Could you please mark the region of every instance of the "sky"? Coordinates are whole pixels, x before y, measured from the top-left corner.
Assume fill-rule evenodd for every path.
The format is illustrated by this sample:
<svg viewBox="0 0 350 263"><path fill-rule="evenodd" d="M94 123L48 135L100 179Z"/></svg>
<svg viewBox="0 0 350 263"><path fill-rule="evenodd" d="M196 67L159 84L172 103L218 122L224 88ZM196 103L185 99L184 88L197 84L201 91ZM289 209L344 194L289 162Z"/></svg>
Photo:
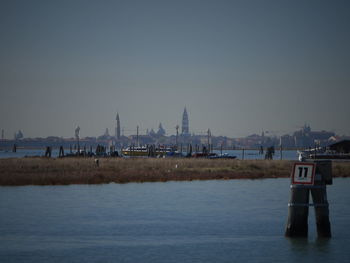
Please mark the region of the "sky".
<svg viewBox="0 0 350 263"><path fill-rule="evenodd" d="M80 136L100 136L107 127L113 136L117 111L125 135L135 134L138 125L141 134L152 128L157 130L160 121L168 134L175 134L176 125L181 125L182 112L186 106L189 115L190 133L203 134L210 128L212 135L219 136L240 137L264 131L278 135L291 133L307 123L315 130L327 130L350 135L349 113L350 81L350 1L296 0L256 1L196 0L92 1L84 0L36 1L0 0L0 129L4 129L6 138L12 138L15 131L22 130L25 137L41 137L54 136L73 137L75 128L80 125Z"/></svg>

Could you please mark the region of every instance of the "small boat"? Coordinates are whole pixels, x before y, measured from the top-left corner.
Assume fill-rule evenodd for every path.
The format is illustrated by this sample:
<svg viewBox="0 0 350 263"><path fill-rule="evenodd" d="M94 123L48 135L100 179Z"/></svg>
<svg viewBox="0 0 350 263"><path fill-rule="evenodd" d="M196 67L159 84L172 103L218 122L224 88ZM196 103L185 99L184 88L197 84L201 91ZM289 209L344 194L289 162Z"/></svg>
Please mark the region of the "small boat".
<svg viewBox="0 0 350 263"><path fill-rule="evenodd" d="M197 158L208 158L212 156L212 157L218 155L215 153L211 153L201 152L197 152L193 154L192 153L192 157Z"/></svg>
<svg viewBox="0 0 350 263"><path fill-rule="evenodd" d="M192 157L197 158L201 158L218 159L234 159L237 157L235 156L230 155L227 153L222 154L212 153L204 153L200 152L198 153L194 153L192 156Z"/></svg>
<svg viewBox="0 0 350 263"><path fill-rule="evenodd" d="M221 154L217 154L213 156L210 156L207 158L212 159L236 159L236 156L230 155L228 153L225 153Z"/></svg>
<svg viewBox="0 0 350 263"><path fill-rule="evenodd" d="M171 152L167 152L166 155L168 157L182 157L186 156L182 153L178 151L169 151Z"/></svg>

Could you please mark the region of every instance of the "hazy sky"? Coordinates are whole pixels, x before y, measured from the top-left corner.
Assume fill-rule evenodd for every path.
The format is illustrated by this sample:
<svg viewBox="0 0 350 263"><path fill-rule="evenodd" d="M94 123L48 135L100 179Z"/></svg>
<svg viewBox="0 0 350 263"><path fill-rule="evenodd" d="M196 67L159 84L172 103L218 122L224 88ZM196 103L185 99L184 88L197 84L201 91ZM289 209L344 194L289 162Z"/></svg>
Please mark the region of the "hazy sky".
<svg viewBox="0 0 350 263"><path fill-rule="evenodd" d="M72 1L28 1L0 0L0 129L5 129L5 138L12 138L14 132L21 129L26 137L51 136L73 137L76 125L81 126L81 136L95 136L103 134L106 127L114 134L115 116L118 111L126 135L134 133L138 124L142 134L148 128L157 129L160 121L168 134L175 134L175 125L180 124L184 106L188 110L191 132L199 134L210 128L213 135L242 136L267 130L277 134L292 132L308 122L314 130L330 130L340 134L350 134L350 1L295 0L257 1L226 1L222 0L204 1L179 0L146 1Z"/></svg>

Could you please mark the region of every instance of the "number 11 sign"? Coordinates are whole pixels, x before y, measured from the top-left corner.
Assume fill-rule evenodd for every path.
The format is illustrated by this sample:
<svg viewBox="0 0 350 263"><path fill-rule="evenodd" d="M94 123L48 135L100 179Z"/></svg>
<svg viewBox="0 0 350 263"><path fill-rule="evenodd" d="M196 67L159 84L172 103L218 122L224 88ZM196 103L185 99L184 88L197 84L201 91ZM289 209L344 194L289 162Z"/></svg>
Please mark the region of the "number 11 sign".
<svg viewBox="0 0 350 263"><path fill-rule="evenodd" d="M300 184L313 185L314 183L315 169L315 165L314 163L300 162L296 162L298 163L294 163L294 166L292 176L292 184Z"/></svg>

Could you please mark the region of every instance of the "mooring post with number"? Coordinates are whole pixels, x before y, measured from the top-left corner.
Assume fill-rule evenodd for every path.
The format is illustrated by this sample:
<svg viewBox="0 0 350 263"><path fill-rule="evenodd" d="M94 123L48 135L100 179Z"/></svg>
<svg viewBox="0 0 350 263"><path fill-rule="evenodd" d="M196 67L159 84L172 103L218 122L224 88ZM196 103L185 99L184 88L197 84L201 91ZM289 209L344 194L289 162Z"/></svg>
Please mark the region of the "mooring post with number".
<svg viewBox="0 0 350 263"><path fill-rule="evenodd" d="M329 219L329 213L326 189L326 184L332 184L332 180L331 161L315 161L313 162L298 162L294 164L291 181L291 196L290 196L288 220L285 233L286 237L307 237L308 231L308 214L309 206L315 206L315 211L318 237L331 237L331 231ZM310 190L314 204L309 204L309 194Z"/></svg>

